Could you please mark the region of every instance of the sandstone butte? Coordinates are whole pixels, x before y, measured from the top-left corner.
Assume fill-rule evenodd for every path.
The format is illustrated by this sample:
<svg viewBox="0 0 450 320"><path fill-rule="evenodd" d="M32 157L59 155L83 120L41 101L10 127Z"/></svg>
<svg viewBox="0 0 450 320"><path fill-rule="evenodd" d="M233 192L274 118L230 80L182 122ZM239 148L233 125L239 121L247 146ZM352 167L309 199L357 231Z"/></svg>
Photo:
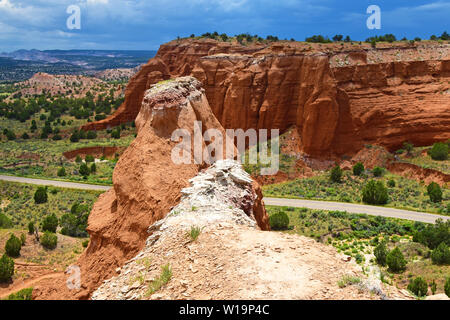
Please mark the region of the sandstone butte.
<svg viewBox="0 0 450 320"><path fill-rule="evenodd" d="M367 44L314 44L290 42L276 42L269 45L242 46L238 44L205 39L199 40L187 39L167 43L161 46L156 56L147 63L130 81L126 89L125 103L110 117L100 122L86 124L84 130L100 130L134 120L140 111L145 92L151 85L174 77L191 75L203 83L207 98L215 115L224 128L280 129L282 133L293 126L298 130L300 151L317 158L355 154L365 145L382 145L392 152L407 140L419 146L450 139L450 44L431 42L413 45L402 43L380 45L375 50Z"/></svg>
<svg viewBox="0 0 450 320"><path fill-rule="evenodd" d="M220 129L225 137L225 131L212 112L199 81L191 77L185 77L173 81L155 85L144 95L142 106L136 119L137 137L122 155L116 166L113 176L114 188L99 197L89 217L87 232L91 235L89 245L76 264L81 270L81 290L69 290L66 285L68 275L42 282L41 286L36 286L33 295L33 299L88 299L94 290L104 281L116 275L116 270L142 250L149 235L147 231L149 226L163 218L180 202L181 190L189 186L189 180L197 175L206 165L190 164L176 165L171 159L171 152L178 143L171 140L172 132L178 128L187 129L194 137L194 121L201 121L205 131L211 128ZM270 230L267 214L264 207L260 185L254 182L251 188L252 199L250 208L247 201L242 201L240 209L253 218L260 230ZM204 140L201 145L206 146Z"/></svg>

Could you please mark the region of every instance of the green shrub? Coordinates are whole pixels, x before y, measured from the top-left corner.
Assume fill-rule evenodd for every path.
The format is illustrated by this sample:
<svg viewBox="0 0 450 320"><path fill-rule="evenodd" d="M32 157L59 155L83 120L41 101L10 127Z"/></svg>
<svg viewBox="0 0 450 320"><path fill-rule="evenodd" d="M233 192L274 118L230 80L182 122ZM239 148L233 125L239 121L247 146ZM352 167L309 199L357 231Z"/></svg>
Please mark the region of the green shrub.
<svg viewBox="0 0 450 320"><path fill-rule="evenodd" d="M435 203L438 203L442 201L442 196L443 194L441 188L438 183L432 182L427 188L427 192L429 196L431 201Z"/></svg>
<svg viewBox="0 0 450 320"><path fill-rule="evenodd" d="M55 233L58 226L58 219L54 213L52 215L45 217L42 223L42 230L44 231L48 231L54 233Z"/></svg>
<svg viewBox="0 0 450 320"><path fill-rule="evenodd" d="M87 139L91 139L90 140L98 138L97 137L97 133L94 131L89 131L87 134Z"/></svg>
<svg viewBox="0 0 450 320"><path fill-rule="evenodd" d="M376 166L378 167L375 167L372 171L373 175L376 177L381 177L383 175L384 171L384 169L380 167Z"/></svg>
<svg viewBox="0 0 450 320"><path fill-rule="evenodd" d="M83 248L87 248L89 243L89 240L84 240L82 243Z"/></svg>
<svg viewBox="0 0 450 320"><path fill-rule="evenodd" d="M95 160L94 156L90 155L86 155L85 159L86 163L94 162Z"/></svg>
<svg viewBox="0 0 450 320"><path fill-rule="evenodd" d="M408 286L408 290L409 290L419 297L422 297L427 295L428 287L427 283L422 277L418 277L413 280L411 280Z"/></svg>
<svg viewBox="0 0 450 320"><path fill-rule="evenodd" d="M359 162L353 166L353 173L355 176L359 176L364 172L365 168L363 164L364 163Z"/></svg>
<svg viewBox="0 0 450 320"><path fill-rule="evenodd" d="M379 265L384 266L386 265L386 260L388 252L387 250L386 243L383 241L381 241L378 246L374 249L374 253L376 260Z"/></svg>
<svg viewBox="0 0 450 320"><path fill-rule="evenodd" d="M33 234L35 230L35 227L33 222L29 222L28 226L28 230L29 234Z"/></svg>
<svg viewBox="0 0 450 320"><path fill-rule="evenodd" d="M442 265L450 265L450 248L443 241L436 249L432 251L431 256L431 257L433 264Z"/></svg>
<svg viewBox="0 0 450 320"><path fill-rule="evenodd" d="M7 229L12 227L12 222L7 216L2 213L0 213L0 229Z"/></svg>
<svg viewBox="0 0 450 320"><path fill-rule="evenodd" d="M442 219L438 219L435 224L431 224L420 230L414 233L413 241L421 243L425 245L431 249L437 248L440 244L444 242L448 246L450 246L450 220L444 222Z"/></svg>
<svg viewBox="0 0 450 320"><path fill-rule="evenodd" d="M444 287L444 291L447 296L450 297L450 276L448 279L447 277Z"/></svg>
<svg viewBox="0 0 450 320"><path fill-rule="evenodd" d="M41 204L46 203L48 199L47 192L47 188L45 187L39 187L36 191L34 195L34 199L36 204Z"/></svg>
<svg viewBox="0 0 450 320"><path fill-rule="evenodd" d="M55 249L57 245L57 235L48 231L46 231L43 236L42 236L40 241L43 246L48 249Z"/></svg>
<svg viewBox="0 0 450 320"><path fill-rule="evenodd" d="M342 179L343 172L340 166L336 165L331 171L330 176L330 180L333 182L337 183L341 183Z"/></svg>
<svg viewBox="0 0 450 320"><path fill-rule="evenodd" d="M14 273L14 260L9 257L5 254L0 258L0 282L7 282L10 280Z"/></svg>
<svg viewBox="0 0 450 320"><path fill-rule="evenodd" d="M20 254L22 243L14 234L11 234L5 245L5 251L7 255L14 258L14 257L18 257Z"/></svg>
<svg viewBox="0 0 450 320"><path fill-rule="evenodd" d="M448 144L439 142L441 143L435 143L432 148L429 152L429 154L433 160L441 161L443 160L447 160L448 158L449 147Z"/></svg>
<svg viewBox="0 0 450 320"><path fill-rule="evenodd" d="M412 143L408 142L404 142L403 147L403 149L407 151L408 155L410 155L414 148L414 145Z"/></svg>
<svg viewBox="0 0 450 320"><path fill-rule="evenodd" d="M279 212L274 214L269 217L269 222L271 229L276 230L284 230L288 228L289 224L289 219L288 215L284 212Z"/></svg>
<svg viewBox="0 0 450 320"><path fill-rule="evenodd" d="M66 176L66 172L64 167L61 167L58 171L57 173L58 177L61 177Z"/></svg>
<svg viewBox="0 0 450 320"><path fill-rule="evenodd" d="M90 172L92 173L95 173L97 169L96 166L95 162L94 164L93 162L90 168Z"/></svg>
<svg viewBox="0 0 450 320"><path fill-rule="evenodd" d="M116 139L120 139L120 135L121 133L120 128L116 128L116 129L112 131L111 136L111 138Z"/></svg>
<svg viewBox="0 0 450 320"><path fill-rule="evenodd" d="M26 235L23 233L22 232L20 239L22 246L25 245L26 241Z"/></svg>
<svg viewBox="0 0 450 320"><path fill-rule="evenodd" d="M398 247L396 247L396 248L389 252L386 258L386 261L389 268L392 272L403 272L406 268L407 261L405 259L402 253Z"/></svg>
<svg viewBox="0 0 450 320"><path fill-rule="evenodd" d="M90 172L90 170L86 163L84 163L80 166L79 173L84 177L85 177L89 176Z"/></svg>
<svg viewBox="0 0 450 320"><path fill-rule="evenodd" d="M366 204L382 205L387 203L388 201L388 190L381 181L370 180L363 188L362 193L363 202L368 203Z"/></svg>
<svg viewBox="0 0 450 320"><path fill-rule="evenodd" d="M77 132L75 132L71 135L70 140L71 142L76 143L74 142L79 142L80 138L79 133Z"/></svg>
<svg viewBox="0 0 450 320"><path fill-rule="evenodd" d="M7 299L8 300L32 300L32 298L33 288L25 288L27 289L23 289L15 293L9 295Z"/></svg>
<svg viewBox="0 0 450 320"><path fill-rule="evenodd" d="M389 184L387 185L391 188L393 188L397 185L396 184L395 180L391 179L390 179L387 184Z"/></svg>
<svg viewBox="0 0 450 320"><path fill-rule="evenodd" d="M198 238L203 228L195 226L191 226L190 231L187 232L188 238L189 236L192 241L196 241Z"/></svg>
<svg viewBox="0 0 450 320"><path fill-rule="evenodd" d="M81 163L82 161L82 159L78 154L75 160L76 163Z"/></svg>

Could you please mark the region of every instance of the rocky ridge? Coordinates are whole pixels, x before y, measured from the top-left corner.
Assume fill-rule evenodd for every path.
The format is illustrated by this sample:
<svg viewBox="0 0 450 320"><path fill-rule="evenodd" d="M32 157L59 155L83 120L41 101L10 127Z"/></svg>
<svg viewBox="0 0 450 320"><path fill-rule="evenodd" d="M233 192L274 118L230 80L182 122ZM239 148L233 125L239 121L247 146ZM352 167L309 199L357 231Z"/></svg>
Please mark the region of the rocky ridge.
<svg viewBox="0 0 450 320"><path fill-rule="evenodd" d="M196 121L202 122L204 129L214 128L220 131L225 138L226 133L212 112L199 81L191 77L183 77L152 86L145 94L140 112L136 119L137 137L119 159L113 174L113 189L100 196L90 213L87 230L90 235L89 245L77 263L81 270L81 288L77 290L67 290L64 278L36 287L33 293L35 299L88 299L93 291L105 280L116 275L116 269L133 257L144 247L148 235L147 230L150 225L162 219L181 201L181 190L189 186L189 180L208 166L203 162L194 163L194 154L189 164L177 164L172 161L171 154L178 142L171 140L172 131L180 128L186 130L194 138L194 125ZM262 200L262 193L258 184L252 182L252 190L246 199L242 199L246 212L252 215L261 229L269 230L268 218ZM201 138L202 151L209 144Z"/></svg>
<svg viewBox="0 0 450 320"><path fill-rule="evenodd" d="M182 198L179 204L163 219L155 223L148 229L149 235L145 247L119 270L120 275L105 281L92 295L93 300L184 299L373 299L388 298L388 293L392 293L395 298L406 298L391 288L384 288L381 284L365 283L358 287L339 288L337 282L344 275L362 276L357 271L356 265L344 262L342 257L331 247L320 244L311 239L278 233L269 233L260 231L250 209L256 200L252 191L252 180L237 162L231 160L219 161L190 180L191 186L181 190ZM158 291L154 292L148 290L150 284L158 278L164 265L170 265L172 276L169 282ZM198 239L194 241L187 234L193 226L202 230Z"/></svg>

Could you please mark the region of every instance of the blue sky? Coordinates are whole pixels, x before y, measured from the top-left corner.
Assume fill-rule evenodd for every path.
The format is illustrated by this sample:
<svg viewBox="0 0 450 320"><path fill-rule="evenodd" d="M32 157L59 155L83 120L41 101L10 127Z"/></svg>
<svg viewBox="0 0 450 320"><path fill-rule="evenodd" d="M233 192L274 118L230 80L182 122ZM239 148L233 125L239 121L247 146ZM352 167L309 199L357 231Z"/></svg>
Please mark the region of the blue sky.
<svg viewBox="0 0 450 320"><path fill-rule="evenodd" d="M231 35L247 32L265 37L270 34L289 39L304 40L306 36L317 34L332 36L336 34L350 35L352 39L363 40L370 36L388 33L393 33L398 37L412 38L417 36L428 39L432 34L440 34L446 30L450 33L450 0L423 1L415 0L392 0L388 1L374 0L354 0L350 1L336 0L44 0L0 0L0 51L9 51L19 49L158 49L159 45L177 37L216 31ZM382 12L382 30L369 30L366 26L367 15L366 10L369 5L378 5ZM81 30L69 30L66 26L66 21L69 16L66 12L68 5L78 5L81 9Z"/></svg>

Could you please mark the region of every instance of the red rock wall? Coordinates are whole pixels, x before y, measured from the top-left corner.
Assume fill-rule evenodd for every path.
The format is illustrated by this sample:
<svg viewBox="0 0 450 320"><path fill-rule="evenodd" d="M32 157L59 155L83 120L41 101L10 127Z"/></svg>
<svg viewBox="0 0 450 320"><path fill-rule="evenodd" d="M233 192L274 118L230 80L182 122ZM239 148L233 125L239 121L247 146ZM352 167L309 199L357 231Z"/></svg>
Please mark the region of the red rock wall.
<svg viewBox="0 0 450 320"><path fill-rule="evenodd" d="M267 46L246 47L208 40L204 41L172 42L162 46L157 54L130 82L127 88L125 102L112 117L99 122L86 125L84 130L101 129L124 122L132 121L137 115L144 91L153 83L181 75L192 75L203 83L207 97L215 115L225 128L262 129L279 128L282 132L295 124L299 130L302 151L313 156L322 157L355 153L365 144L379 144L393 150L407 140L417 145L426 145L438 140L450 139L450 61L417 61L368 64L365 51L345 53L353 63L349 67L330 67L330 63L334 65L334 53L311 53L289 45L277 43Z"/></svg>

